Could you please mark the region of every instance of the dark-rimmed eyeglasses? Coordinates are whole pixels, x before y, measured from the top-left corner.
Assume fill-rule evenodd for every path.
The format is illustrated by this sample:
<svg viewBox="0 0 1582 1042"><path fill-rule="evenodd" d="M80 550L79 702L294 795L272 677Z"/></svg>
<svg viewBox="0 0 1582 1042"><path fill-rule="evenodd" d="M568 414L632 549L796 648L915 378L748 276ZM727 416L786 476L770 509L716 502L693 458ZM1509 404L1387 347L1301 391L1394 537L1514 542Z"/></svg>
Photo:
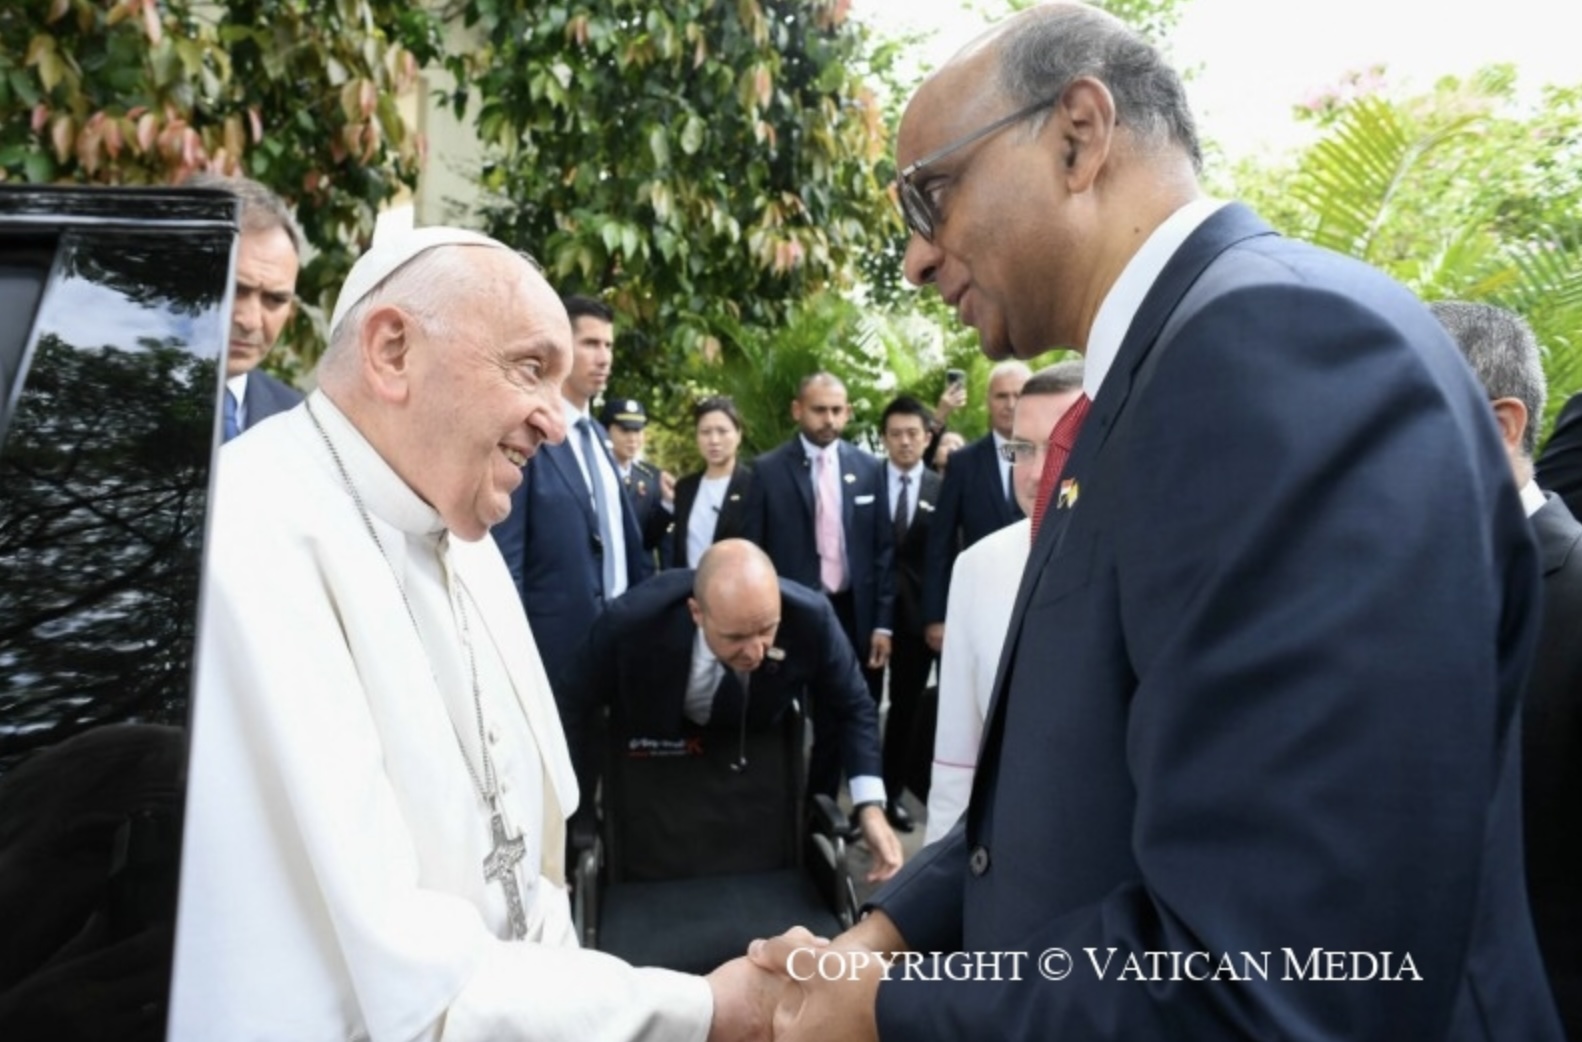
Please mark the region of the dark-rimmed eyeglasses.
<svg viewBox="0 0 1582 1042"><path fill-rule="evenodd" d="M1000 446L999 453L1002 459L1012 464L1032 460L1046 446L1023 439L1010 439Z"/></svg>
<svg viewBox="0 0 1582 1042"><path fill-rule="evenodd" d="M915 176L926 167L951 154L1031 116L1053 104L1056 98L1048 98L1033 103L931 152L900 171L896 181L899 199L904 219L907 227L927 241L932 243L939 217L931 198L914 183Z"/></svg>

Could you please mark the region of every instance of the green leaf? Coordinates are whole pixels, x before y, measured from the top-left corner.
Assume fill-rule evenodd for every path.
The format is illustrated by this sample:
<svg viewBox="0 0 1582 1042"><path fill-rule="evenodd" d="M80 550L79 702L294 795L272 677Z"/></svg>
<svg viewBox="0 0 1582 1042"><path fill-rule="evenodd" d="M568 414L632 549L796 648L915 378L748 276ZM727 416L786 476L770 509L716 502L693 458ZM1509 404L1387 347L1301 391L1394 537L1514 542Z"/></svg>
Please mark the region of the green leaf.
<svg viewBox="0 0 1582 1042"><path fill-rule="evenodd" d="M648 143L656 168L663 169L670 167L670 153L668 135L665 127L661 124L655 124L650 130Z"/></svg>
<svg viewBox="0 0 1582 1042"><path fill-rule="evenodd" d="M23 170L27 181L36 184L46 184L52 182L55 177L55 164L51 156L41 151L32 151L23 158Z"/></svg>
<svg viewBox="0 0 1582 1042"><path fill-rule="evenodd" d="M697 115L690 115L684 125L680 142L683 152L689 156L697 153L702 146L704 137L705 128L702 120Z"/></svg>

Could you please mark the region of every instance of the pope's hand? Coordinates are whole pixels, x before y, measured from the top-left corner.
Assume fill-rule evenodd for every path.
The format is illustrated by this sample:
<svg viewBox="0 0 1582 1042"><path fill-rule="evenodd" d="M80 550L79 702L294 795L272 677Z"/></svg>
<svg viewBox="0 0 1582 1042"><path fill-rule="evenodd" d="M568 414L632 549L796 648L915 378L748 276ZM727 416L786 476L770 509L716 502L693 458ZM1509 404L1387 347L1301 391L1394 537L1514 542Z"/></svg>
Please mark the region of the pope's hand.
<svg viewBox="0 0 1582 1042"><path fill-rule="evenodd" d="M738 958L719 967L706 977L713 996L713 1015L706 1042L770 1042L772 1016L778 1004L787 1001L794 984L789 979L754 964L745 958Z"/></svg>

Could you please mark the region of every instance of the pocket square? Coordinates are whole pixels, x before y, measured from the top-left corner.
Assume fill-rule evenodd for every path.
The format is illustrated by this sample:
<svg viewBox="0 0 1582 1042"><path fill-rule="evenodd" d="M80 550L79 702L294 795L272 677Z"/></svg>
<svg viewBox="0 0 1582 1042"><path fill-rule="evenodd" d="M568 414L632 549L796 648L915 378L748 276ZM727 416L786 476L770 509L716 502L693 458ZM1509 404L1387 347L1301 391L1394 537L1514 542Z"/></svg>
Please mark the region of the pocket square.
<svg viewBox="0 0 1582 1042"><path fill-rule="evenodd" d="M933 504L925 501L920 501L917 505L917 509L927 512L932 512L936 509Z"/></svg>
<svg viewBox="0 0 1582 1042"><path fill-rule="evenodd" d="M864 506L872 504L874 500L874 495L870 494L868 495L861 495L854 497L853 502L855 506Z"/></svg>

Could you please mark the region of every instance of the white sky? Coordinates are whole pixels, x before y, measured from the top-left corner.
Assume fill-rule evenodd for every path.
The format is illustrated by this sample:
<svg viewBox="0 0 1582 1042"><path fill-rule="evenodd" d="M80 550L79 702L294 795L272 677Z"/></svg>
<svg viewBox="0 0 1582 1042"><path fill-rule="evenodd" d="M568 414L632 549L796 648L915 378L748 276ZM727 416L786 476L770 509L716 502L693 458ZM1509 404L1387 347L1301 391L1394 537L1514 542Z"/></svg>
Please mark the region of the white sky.
<svg viewBox="0 0 1582 1042"><path fill-rule="evenodd" d="M1187 0L1171 46L1179 67L1199 67L1188 88L1203 131L1233 154L1287 146L1298 140L1290 109L1314 90L1336 83L1346 72L1384 62L1388 83L1425 89L1443 74L1464 74L1494 62L1514 62L1523 88L1534 89L1545 83L1582 83L1576 12L1572 0L1506 0L1474 6L1469 0L1326 0L1319 4L1282 0ZM987 24L988 18L964 7L960 0L853 0L853 14L886 29L938 30L919 56L926 70L949 56ZM1001 5L988 0L985 7L1002 11Z"/></svg>

